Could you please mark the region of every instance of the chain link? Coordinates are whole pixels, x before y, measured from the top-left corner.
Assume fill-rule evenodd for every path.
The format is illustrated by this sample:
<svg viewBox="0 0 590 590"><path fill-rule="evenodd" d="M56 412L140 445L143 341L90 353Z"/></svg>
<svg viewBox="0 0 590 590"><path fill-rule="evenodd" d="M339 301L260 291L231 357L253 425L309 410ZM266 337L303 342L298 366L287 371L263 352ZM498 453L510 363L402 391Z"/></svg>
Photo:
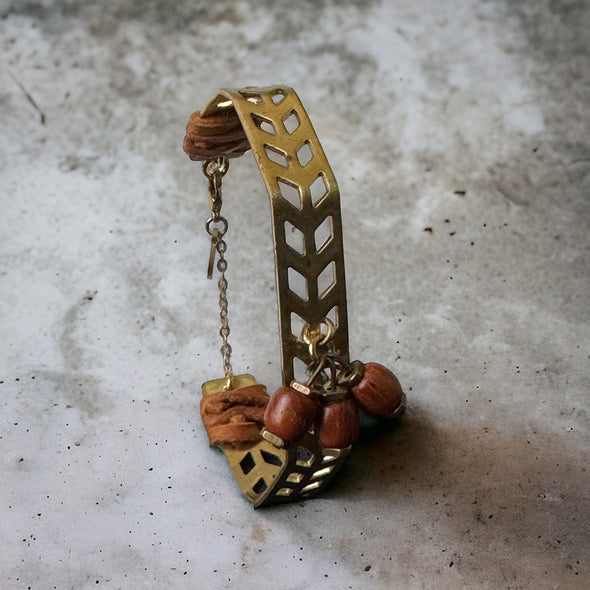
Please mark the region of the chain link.
<svg viewBox="0 0 590 590"><path fill-rule="evenodd" d="M233 373L231 361L232 348L228 341L230 330L228 319L228 308L227 291L228 283L225 274L227 267L227 262L224 256L226 249L226 242L220 238L216 245L216 249L219 255L219 259L217 263L217 268L221 275L218 281L220 314L221 326L219 333L222 339L222 345L220 349L223 359L223 366L225 377L230 380Z"/></svg>

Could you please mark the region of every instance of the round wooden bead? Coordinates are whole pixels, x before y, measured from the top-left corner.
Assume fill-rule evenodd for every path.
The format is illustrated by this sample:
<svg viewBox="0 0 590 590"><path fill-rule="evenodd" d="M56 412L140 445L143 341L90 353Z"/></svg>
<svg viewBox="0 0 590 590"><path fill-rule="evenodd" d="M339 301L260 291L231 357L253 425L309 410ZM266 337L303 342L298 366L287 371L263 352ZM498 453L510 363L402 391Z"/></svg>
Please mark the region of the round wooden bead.
<svg viewBox="0 0 590 590"><path fill-rule="evenodd" d="M380 418L391 419L402 402L403 394L401 386L396 376L385 367L377 363L370 362L366 364L364 374L361 380L352 390L359 406L365 413L371 416Z"/></svg>
<svg viewBox="0 0 590 590"><path fill-rule="evenodd" d="M358 439L359 431L359 421L358 410L354 400L350 397L343 400L326 405L322 408L318 430L320 444L325 448L336 448L341 449L349 446Z"/></svg>
<svg viewBox="0 0 590 590"><path fill-rule="evenodd" d="M281 439L285 445L298 440L310 429L316 417L318 406L315 400L287 386L283 386L273 395L265 410L264 419L265 427L268 431Z"/></svg>

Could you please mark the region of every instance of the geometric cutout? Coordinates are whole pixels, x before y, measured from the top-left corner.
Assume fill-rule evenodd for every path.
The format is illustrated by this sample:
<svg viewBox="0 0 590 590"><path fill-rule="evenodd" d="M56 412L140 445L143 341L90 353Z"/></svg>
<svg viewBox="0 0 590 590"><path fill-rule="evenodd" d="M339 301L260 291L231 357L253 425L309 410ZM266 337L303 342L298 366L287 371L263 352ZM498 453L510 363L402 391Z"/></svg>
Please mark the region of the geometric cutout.
<svg viewBox="0 0 590 590"><path fill-rule="evenodd" d="M276 493L277 496L288 496L292 494L294 490L295 489L291 488L283 487L284 488L280 488Z"/></svg>
<svg viewBox="0 0 590 590"><path fill-rule="evenodd" d="M317 281L318 285L318 293L320 298L323 298L334 285L336 281L335 272L335 263L332 261L325 267L318 277Z"/></svg>
<svg viewBox="0 0 590 590"><path fill-rule="evenodd" d="M300 493L303 494L307 492L309 492L320 487L321 483L322 482L317 481L308 485L301 489Z"/></svg>
<svg viewBox="0 0 590 590"><path fill-rule="evenodd" d="M327 319L331 320L335 327L338 327L338 306L334 306L328 313L326 316Z"/></svg>
<svg viewBox="0 0 590 590"><path fill-rule="evenodd" d="M315 246L317 253L331 240L332 236L333 227L332 220L332 216L327 216L324 220L316 229L314 233Z"/></svg>
<svg viewBox="0 0 590 590"><path fill-rule="evenodd" d="M300 122L296 112L292 110L283 120L284 127L290 135L300 126Z"/></svg>
<svg viewBox="0 0 590 590"><path fill-rule="evenodd" d="M255 466L255 462L253 458L251 453L248 452L240 462L239 464L244 474L248 474L254 467Z"/></svg>
<svg viewBox="0 0 590 590"><path fill-rule="evenodd" d="M295 380L304 383L307 379L308 372L307 371L308 368L306 363L301 359L295 355L293 358L293 373Z"/></svg>
<svg viewBox="0 0 590 590"><path fill-rule="evenodd" d="M249 102L253 104L262 104L263 101L261 95L247 92L240 92L241 95Z"/></svg>
<svg viewBox="0 0 590 590"><path fill-rule="evenodd" d="M306 166L310 162L313 157L313 153L310 146L310 144L307 140L297 151L297 158L301 166Z"/></svg>
<svg viewBox="0 0 590 590"><path fill-rule="evenodd" d="M288 162L286 157L286 153L272 146L265 144L264 146L268 159L277 164L284 167L288 167Z"/></svg>
<svg viewBox="0 0 590 590"><path fill-rule="evenodd" d="M328 189L324 175L320 173L310 186L310 190L312 205L315 206L325 197L328 192Z"/></svg>
<svg viewBox="0 0 590 590"><path fill-rule="evenodd" d="M312 452L307 448L302 446L297 446L297 458L296 465L308 468L312 466L314 460L314 456Z"/></svg>
<svg viewBox="0 0 590 590"><path fill-rule="evenodd" d="M261 478L252 486L252 490L257 494L260 494L266 490L268 486L267 485L263 478Z"/></svg>
<svg viewBox="0 0 590 590"><path fill-rule="evenodd" d="M288 246L290 246L293 250L299 254L303 255L305 253L304 236L303 232L302 232L289 221L285 221L285 240Z"/></svg>
<svg viewBox="0 0 590 590"><path fill-rule="evenodd" d="M333 470L334 466L327 466L313 473L312 478L313 479L315 479L323 477L327 475Z"/></svg>
<svg viewBox="0 0 590 590"><path fill-rule="evenodd" d="M300 338L304 327L306 322L297 314L295 312L291 312L291 332L296 338Z"/></svg>
<svg viewBox="0 0 590 590"><path fill-rule="evenodd" d="M286 180L278 178L277 181L278 187L282 197L292 205L298 209L301 209L302 204L301 197L298 187Z"/></svg>
<svg viewBox="0 0 590 590"><path fill-rule="evenodd" d="M277 105L284 100L285 96L283 92L284 91L278 90L271 97L274 104Z"/></svg>
<svg viewBox="0 0 590 590"><path fill-rule="evenodd" d="M252 118L256 126L263 131L272 135L276 135L276 131L273 123L269 120L253 113L251 114Z"/></svg>
<svg viewBox="0 0 590 590"><path fill-rule="evenodd" d="M305 301L308 299L308 292L307 279L297 271L292 268L293 267L288 267L288 285L290 290L301 299ZM331 264L333 265L333 261Z"/></svg>
<svg viewBox="0 0 590 590"><path fill-rule="evenodd" d="M287 482L299 484L303 479L304 475L299 473L293 472L286 479Z"/></svg>
<svg viewBox="0 0 590 590"><path fill-rule="evenodd" d="M263 459L266 463L281 467L283 464L279 456L276 455L265 450L261 449L261 455Z"/></svg>

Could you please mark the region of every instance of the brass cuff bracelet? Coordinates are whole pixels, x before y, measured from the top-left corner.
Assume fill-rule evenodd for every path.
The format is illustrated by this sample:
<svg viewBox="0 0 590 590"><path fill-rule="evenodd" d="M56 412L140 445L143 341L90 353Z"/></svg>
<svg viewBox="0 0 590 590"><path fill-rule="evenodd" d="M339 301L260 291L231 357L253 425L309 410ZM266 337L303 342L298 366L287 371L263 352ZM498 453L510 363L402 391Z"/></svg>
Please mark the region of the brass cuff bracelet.
<svg viewBox="0 0 590 590"><path fill-rule="evenodd" d="M202 384L201 416L211 444L221 448L244 495L257 507L308 498L320 492L341 467L359 433L359 409L373 417L389 419L399 416L405 410L405 396L396 377L382 365L349 360L348 329L339 188L308 116L294 90L283 85L264 88L224 89L217 91L201 112L194 113L189 120L183 147L192 160L201 161L209 184L211 215L205 225L211 239L208 278L217 267L224 377ZM271 398L253 376L232 374L227 301L226 220L222 215L222 178L228 172L230 158L238 157L251 148L270 198L274 247L282 364L282 386Z"/></svg>

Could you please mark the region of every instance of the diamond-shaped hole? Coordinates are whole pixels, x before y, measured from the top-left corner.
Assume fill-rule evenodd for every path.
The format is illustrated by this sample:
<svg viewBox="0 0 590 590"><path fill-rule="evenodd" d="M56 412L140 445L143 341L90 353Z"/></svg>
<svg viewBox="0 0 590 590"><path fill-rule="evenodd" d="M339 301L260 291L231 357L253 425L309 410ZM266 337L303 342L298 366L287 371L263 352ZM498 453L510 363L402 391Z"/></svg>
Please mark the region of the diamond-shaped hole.
<svg viewBox="0 0 590 590"><path fill-rule="evenodd" d="M322 478L326 476L333 470L334 466L330 466L324 467L314 472L312 476L312 479Z"/></svg>
<svg viewBox="0 0 590 590"><path fill-rule="evenodd" d="M300 298L305 301L308 299L308 290L307 279L302 275L291 267L288 267L288 281L289 289L296 295Z"/></svg>
<svg viewBox="0 0 590 590"><path fill-rule="evenodd" d="M222 100L216 104L217 108L227 108L233 105L231 100Z"/></svg>
<svg viewBox="0 0 590 590"><path fill-rule="evenodd" d="M310 162L313 157L313 153L308 141L306 141L299 149L297 152L297 158L301 166L306 166Z"/></svg>
<svg viewBox="0 0 590 590"><path fill-rule="evenodd" d="M253 104L262 104L263 100L260 94L245 92L240 92L241 95L249 102Z"/></svg>
<svg viewBox="0 0 590 590"><path fill-rule="evenodd" d="M253 458L251 453L248 452L240 462L239 464L244 474L247 474L254 468L255 464L254 458Z"/></svg>
<svg viewBox="0 0 590 590"><path fill-rule="evenodd" d="M307 368L307 364L302 360L298 357L293 357L293 371L295 380L304 383L306 382L308 377Z"/></svg>
<svg viewBox="0 0 590 590"><path fill-rule="evenodd" d="M297 186L283 179L279 178L277 181L278 187L282 197L286 200L292 205L298 209L301 209L302 203L301 196L299 190Z"/></svg>
<svg viewBox="0 0 590 590"><path fill-rule="evenodd" d="M253 113L251 115L254 122L257 127L263 131L267 133L272 135L276 135L276 131L274 125L270 120Z"/></svg>
<svg viewBox="0 0 590 590"><path fill-rule="evenodd" d="M263 478L261 478L252 486L252 489L256 494L260 494L266 490L268 486Z"/></svg>
<svg viewBox="0 0 590 590"><path fill-rule="evenodd" d="M288 245L299 254L303 255L305 253L304 234L296 227L289 221L285 221L284 229L285 231L285 240Z"/></svg>
<svg viewBox="0 0 590 590"><path fill-rule="evenodd" d="M283 487L284 488L280 488L276 493L277 496L288 496L292 494L294 490L295 489L291 488Z"/></svg>
<svg viewBox="0 0 590 590"><path fill-rule="evenodd" d="M280 457L273 453L268 452L263 449L262 448L260 452L263 459L266 463L271 464L277 466L282 466L282 462L280 458Z"/></svg>
<svg viewBox="0 0 590 590"><path fill-rule="evenodd" d="M277 90L272 96L272 100L275 105L279 104L284 100L285 96L284 92L281 90Z"/></svg>
<svg viewBox="0 0 590 590"><path fill-rule="evenodd" d="M315 249L319 252L331 239L333 235L333 220L332 216L327 216L324 220L316 229L314 233Z"/></svg>
<svg viewBox="0 0 590 590"><path fill-rule="evenodd" d="M326 316L327 318L331 320L335 327L338 327L339 323L338 308L338 306L333 306Z"/></svg>
<svg viewBox="0 0 590 590"><path fill-rule="evenodd" d="M307 447L299 446L297 448L297 458L296 465L302 467L308 468L312 466L314 459L314 455Z"/></svg>
<svg viewBox="0 0 590 590"><path fill-rule="evenodd" d="M287 482L298 484L299 483L303 480L304 476L303 474L295 472L294 472L290 474L289 475L286 479Z"/></svg>
<svg viewBox="0 0 590 590"><path fill-rule="evenodd" d="M286 157L286 153L272 146L264 144L264 146L267 156L271 161L284 167L288 167L288 162Z"/></svg>
<svg viewBox="0 0 590 590"><path fill-rule="evenodd" d="M295 337L300 338L302 333L303 328L306 323L304 319L294 312L291 312L291 332Z"/></svg>
<svg viewBox="0 0 590 590"><path fill-rule="evenodd" d="M328 192L328 188L326 180L323 174L319 174L317 178L313 182L310 186L310 190L311 200L314 207L326 196Z"/></svg>
<svg viewBox="0 0 590 590"><path fill-rule="evenodd" d="M291 134L300 126L300 121L296 111L292 111L283 119L283 123L288 133Z"/></svg>
<svg viewBox="0 0 590 590"><path fill-rule="evenodd" d="M335 265L333 261L325 267L319 275L317 280L319 297L322 298L326 296L335 283Z"/></svg>
<svg viewBox="0 0 590 590"><path fill-rule="evenodd" d="M319 488L322 483L323 482L317 481L308 485L301 489L301 493L304 494L312 491L318 488Z"/></svg>

